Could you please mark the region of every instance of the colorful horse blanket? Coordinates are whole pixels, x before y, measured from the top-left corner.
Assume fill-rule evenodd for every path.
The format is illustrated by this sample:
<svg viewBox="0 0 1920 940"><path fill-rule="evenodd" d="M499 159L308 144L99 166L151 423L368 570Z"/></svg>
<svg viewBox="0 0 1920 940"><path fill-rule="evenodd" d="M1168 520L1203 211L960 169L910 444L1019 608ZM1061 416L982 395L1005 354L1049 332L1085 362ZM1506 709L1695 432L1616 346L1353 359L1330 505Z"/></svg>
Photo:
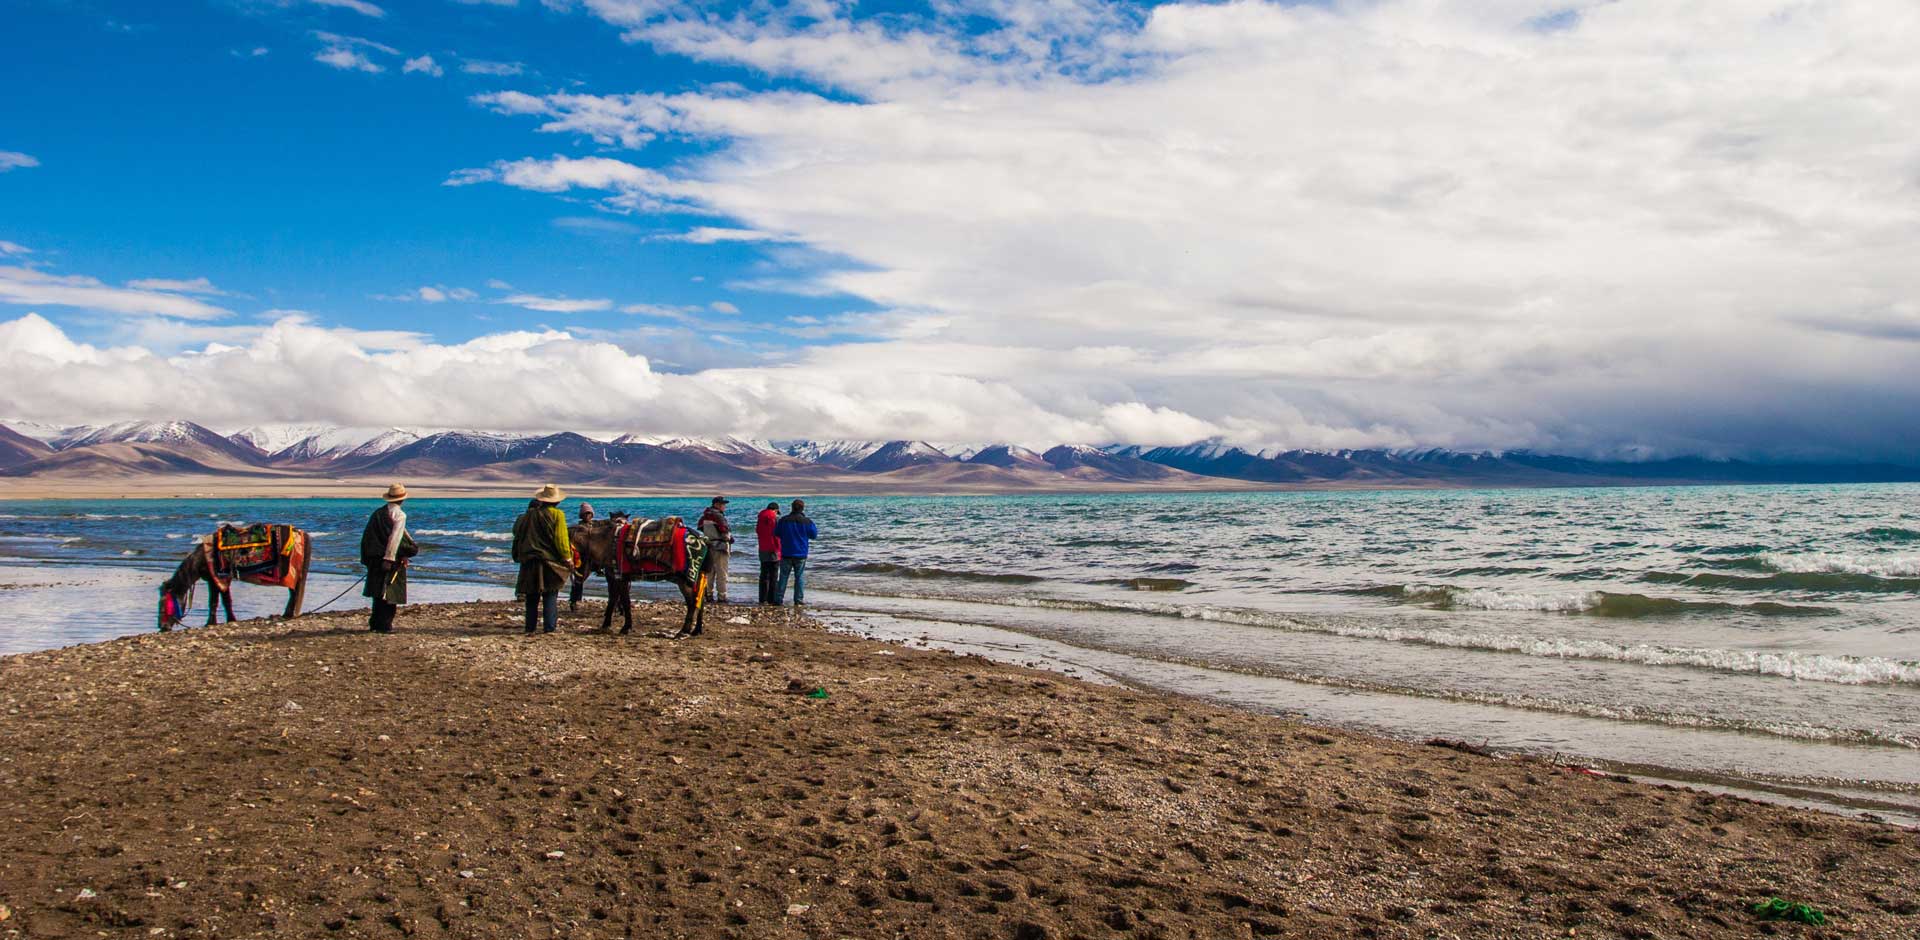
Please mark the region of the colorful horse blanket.
<svg viewBox="0 0 1920 940"><path fill-rule="evenodd" d="M309 549L306 534L289 525L254 524L247 526L222 525L204 545L210 572L223 586L235 579L250 583L293 588Z"/></svg>
<svg viewBox="0 0 1920 940"><path fill-rule="evenodd" d="M690 570L699 570L704 564L708 540L684 526L681 517L672 516L657 520L644 520L622 523L615 533L619 574L623 577L645 580L668 580Z"/></svg>

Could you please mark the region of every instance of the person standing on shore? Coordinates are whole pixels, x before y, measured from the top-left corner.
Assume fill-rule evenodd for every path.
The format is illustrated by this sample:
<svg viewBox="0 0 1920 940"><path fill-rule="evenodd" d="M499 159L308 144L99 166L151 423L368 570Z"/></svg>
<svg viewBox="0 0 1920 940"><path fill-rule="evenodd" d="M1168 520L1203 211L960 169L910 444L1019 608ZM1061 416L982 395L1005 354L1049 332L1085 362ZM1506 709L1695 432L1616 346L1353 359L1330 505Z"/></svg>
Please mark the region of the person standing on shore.
<svg viewBox="0 0 1920 940"><path fill-rule="evenodd" d="M731 547L733 540L724 513L728 500L722 496L715 496L698 521L697 528L712 543L709 551L714 553L707 601L723 604L727 602L727 579Z"/></svg>
<svg viewBox="0 0 1920 940"><path fill-rule="evenodd" d="M368 569L362 594L371 600L369 631L379 633L391 633L398 606L406 602L406 562L418 551L407 530L403 504L407 496L407 489L400 483L392 483L383 495L384 504L371 514L364 530L360 550L362 564Z"/></svg>
<svg viewBox="0 0 1920 940"><path fill-rule="evenodd" d="M568 607L569 612L574 611L583 597L586 578L591 574L590 570L583 568L574 572L570 591ZM592 504L583 501L578 508L578 517L580 526L585 526L595 520L596 514Z"/></svg>
<svg viewBox="0 0 1920 940"><path fill-rule="evenodd" d="M557 630L558 595L572 571L572 553L565 516L558 505L566 496L556 485L549 483L538 490L513 527L512 559L521 566L516 591L524 597L526 606L525 633L530 636L536 632L536 623L544 620L544 632L553 634Z"/></svg>
<svg viewBox="0 0 1920 940"><path fill-rule="evenodd" d="M775 593L778 563L780 559L780 543L774 532L779 516L777 502L770 502L758 515L756 523L756 533L759 568L758 603L764 605L777 605L780 601Z"/></svg>
<svg viewBox="0 0 1920 940"><path fill-rule="evenodd" d="M817 526L804 512L804 500L794 499L791 505L791 512L776 523L774 533L779 542L780 550L779 573L775 589L774 602L776 606L784 603L787 583L791 575L794 587L794 607L804 605L804 570L809 553L811 540L818 538Z"/></svg>

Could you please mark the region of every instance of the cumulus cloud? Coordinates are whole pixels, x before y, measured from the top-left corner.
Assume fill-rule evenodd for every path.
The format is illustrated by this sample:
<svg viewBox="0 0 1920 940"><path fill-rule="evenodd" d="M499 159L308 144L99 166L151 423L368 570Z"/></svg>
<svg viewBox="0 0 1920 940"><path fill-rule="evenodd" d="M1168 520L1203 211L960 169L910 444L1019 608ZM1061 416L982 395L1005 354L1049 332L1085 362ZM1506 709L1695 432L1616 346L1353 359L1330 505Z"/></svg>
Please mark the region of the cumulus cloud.
<svg viewBox="0 0 1920 940"><path fill-rule="evenodd" d="M404 61L402 68L403 73L420 73L436 77L444 75L444 68L435 62L434 58L430 55L424 55L408 59Z"/></svg>
<svg viewBox="0 0 1920 940"><path fill-rule="evenodd" d="M1912 253L1920 239L1920 130L1886 117L1920 108L1920 21L1901 0L1670 4L1647 0L1381 0L1361 4L1173 3L1142 11L1111 4L954 2L948 20L850 20L831 6L715 18L666 1L586 0L586 9L657 49L793 79L761 92L732 86L610 95L499 93L481 105L638 156L505 160L454 178L552 192L589 189L618 211L695 208L727 221L713 232L777 232L842 263L735 285L853 295L892 314L854 366L827 348L809 354L836 367L896 371L934 361L956 377L992 382L1091 425L1085 405L1171 408L1244 445L1526 447L1598 453L1920 457L1905 416L1920 397L1920 353L1911 312L1920 284ZM700 158L651 158L651 142L666 134L703 142ZM1099 369L1069 368L1080 350L1101 350Z"/></svg>
<svg viewBox="0 0 1920 940"><path fill-rule="evenodd" d="M229 315L229 311L167 288L142 288L139 281L125 288L111 287L92 277L55 275L37 269L14 266L0 266L0 303L35 306L67 307L123 315L147 315L198 320L215 319ZM201 282L158 281L148 283L196 285Z"/></svg>
<svg viewBox="0 0 1920 940"><path fill-rule="evenodd" d="M672 435L727 433L785 437L802 430L829 437L919 437L931 428L955 429L970 439L1112 439L1152 418L1095 408L1078 417L1049 411L1007 385L934 372L895 372L865 376L809 367L709 368L691 375L658 372L647 355L610 342L550 330L495 333L457 344L438 344L412 337L324 329L296 315L250 332L222 331L201 348L160 356L151 348L166 345L166 334L132 346L98 346L77 341L45 318L31 314L0 324L0 397L14 404L20 418L57 421L185 417L208 424L324 422L351 427L388 423L398 402L417 425L535 431L634 431ZM1158 412L1176 434L1192 430L1171 412ZM237 381L256 392L245 397L227 394Z"/></svg>
<svg viewBox="0 0 1920 940"><path fill-rule="evenodd" d="M14 169L35 167L40 165L40 160L28 154L16 151L0 151L0 174Z"/></svg>

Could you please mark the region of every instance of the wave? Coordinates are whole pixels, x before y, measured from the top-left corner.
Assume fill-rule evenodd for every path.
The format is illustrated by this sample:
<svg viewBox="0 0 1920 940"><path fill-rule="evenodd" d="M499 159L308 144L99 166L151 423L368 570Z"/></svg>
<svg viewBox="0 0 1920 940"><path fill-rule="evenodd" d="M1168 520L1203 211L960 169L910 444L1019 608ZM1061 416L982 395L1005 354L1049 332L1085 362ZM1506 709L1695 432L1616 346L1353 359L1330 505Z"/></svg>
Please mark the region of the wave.
<svg viewBox="0 0 1920 940"><path fill-rule="evenodd" d="M1803 555L1790 555L1778 553L1767 553L1760 556L1762 561L1775 570L1786 573L1834 573L1875 577L1909 579L1920 578L1920 554L1870 557L1864 557L1841 553L1815 553Z"/></svg>
<svg viewBox="0 0 1920 940"><path fill-rule="evenodd" d="M1130 578L1104 580L1096 583L1107 585L1119 586L1139 591L1177 592L1196 586L1193 582L1175 578L1134 577Z"/></svg>
<svg viewBox="0 0 1920 940"><path fill-rule="evenodd" d="M1876 527L1865 530L1854 537L1858 540L1872 542L1889 542L1900 543L1920 541L1920 531L1898 527Z"/></svg>
<svg viewBox="0 0 1920 940"><path fill-rule="evenodd" d="M918 579L952 580L1008 584L1029 584L1042 582L1046 579L1036 576L1011 573L987 573L929 567L913 566L882 562L858 563L843 569L854 573L875 574Z"/></svg>
<svg viewBox="0 0 1920 940"><path fill-rule="evenodd" d="M511 541L513 537L510 533L506 533L472 530L412 529L414 535L468 538L487 541Z"/></svg>
<svg viewBox="0 0 1920 940"><path fill-rule="evenodd" d="M1547 658L1612 661L1651 666L1676 667L1851 685L1920 685L1920 661L1791 651L1672 647L1640 643L1618 643L1605 640L1506 633L1487 633L1330 620L1307 620L1263 611L1207 605L1179 605L1140 601L1084 601L1017 595L988 598L958 598L933 595L889 594L897 598L981 603L1001 606L1106 613L1129 613L1280 630L1456 649L1517 654Z"/></svg>
<svg viewBox="0 0 1920 940"><path fill-rule="evenodd" d="M1348 593L1400 600L1444 610L1480 610L1583 614L1603 617L1630 618L1717 613L1745 613L1766 616L1832 616L1840 612L1833 608L1764 602L1749 604L1709 601L1691 601L1639 594L1596 591L1545 594L1423 585L1392 585L1357 589Z"/></svg>
<svg viewBox="0 0 1920 940"><path fill-rule="evenodd" d="M1689 574L1665 572L1652 572L1642 575L1642 580L1654 583L1684 585L1703 588L1732 590L1837 594L1850 593L1899 593L1920 592L1920 578L1900 578L1832 572L1811 571L1807 572L1781 572L1754 576L1712 573Z"/></svg>

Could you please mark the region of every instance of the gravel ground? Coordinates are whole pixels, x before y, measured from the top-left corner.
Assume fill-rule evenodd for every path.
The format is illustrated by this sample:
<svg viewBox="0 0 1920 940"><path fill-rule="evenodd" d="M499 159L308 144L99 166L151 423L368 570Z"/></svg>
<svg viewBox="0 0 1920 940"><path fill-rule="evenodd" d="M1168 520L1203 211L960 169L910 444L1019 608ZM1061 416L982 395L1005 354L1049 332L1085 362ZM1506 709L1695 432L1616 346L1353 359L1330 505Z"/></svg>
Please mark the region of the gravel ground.
<svg viewBox="0 0 1920 940"><path fill-rule="evenodd" d="M597 634L598 606L565 618L559 635L524 638L515 604L404 607L395 636L367 635L353 613L198 629L0 659L0 937L673 937L912 938L1305 937L1920 937L1920 832L1447 748L1392 742L994 663L843 636L757 608L722 609L703 638L671 642L677 607L645 606L633 636ZM1748 907L1776 894L1824 910L1826 927L1760 922Z"/></svg>

